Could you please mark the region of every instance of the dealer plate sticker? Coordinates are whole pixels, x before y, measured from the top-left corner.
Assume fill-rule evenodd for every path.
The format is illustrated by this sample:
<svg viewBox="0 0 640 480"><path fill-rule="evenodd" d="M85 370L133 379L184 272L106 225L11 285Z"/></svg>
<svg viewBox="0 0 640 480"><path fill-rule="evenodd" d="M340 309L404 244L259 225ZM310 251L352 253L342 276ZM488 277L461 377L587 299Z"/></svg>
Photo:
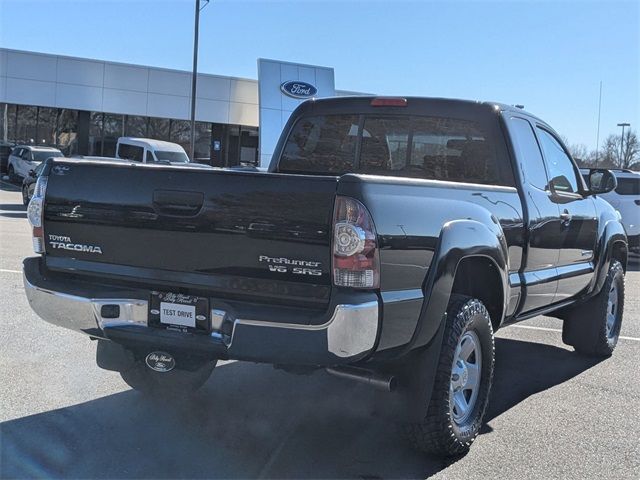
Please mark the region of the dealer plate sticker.
<svg viewBox="0 0 640 480"><path fill-rule="evenodd" d="M166 324L177 325L195 328L196 324L196 305L186 305L173 303L161 302L160 305L160 322Z"/></svg>

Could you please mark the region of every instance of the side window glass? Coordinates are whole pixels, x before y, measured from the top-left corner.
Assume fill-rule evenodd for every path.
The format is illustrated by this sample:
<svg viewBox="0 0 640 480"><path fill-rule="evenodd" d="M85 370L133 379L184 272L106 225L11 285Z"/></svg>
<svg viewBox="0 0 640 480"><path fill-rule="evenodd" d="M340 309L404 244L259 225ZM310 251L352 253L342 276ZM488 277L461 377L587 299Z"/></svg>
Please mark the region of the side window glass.
<svg viewBox="0 0 640 480"><path fill-rule="evenodd" d="M120 158L139 162L143 162L144 148L132 145L124 144L120 144L118 150L118 154Z"/></svg>
<svg viewBox="0 0 640 480"><path fill-rule="evenodd" d="M154 163L155 161L153 155L150 150L147 150L146 155L146 163Z"/></svg>
<svg viewBox="0 0 640 480"><path fill-rule="evenodd" d="M543 129L538 127L538 136L540 140L545 157L545 162L549 171L550 183L555 191L567 193L575 193L579 192L577 179L573 163L563 149L560 143L550 133Z"/></svg>
<svg viewBox="0 0 640 480"><path fill-rule="evenodd" d="M22 155L22 159L25 160L31 160L31 154L30 150L26 149L23 149Z"/></svg>
<svg viewBox="0 0 640 480"><path fill-rule="evenodd" d="M527 120L517 117L511 117L509 131L510 131L520 166L524 176L524 180L531 185L539 189L544 190L548 183L548 179L546 173L543 158L538 144L531 126Z"/></svg>

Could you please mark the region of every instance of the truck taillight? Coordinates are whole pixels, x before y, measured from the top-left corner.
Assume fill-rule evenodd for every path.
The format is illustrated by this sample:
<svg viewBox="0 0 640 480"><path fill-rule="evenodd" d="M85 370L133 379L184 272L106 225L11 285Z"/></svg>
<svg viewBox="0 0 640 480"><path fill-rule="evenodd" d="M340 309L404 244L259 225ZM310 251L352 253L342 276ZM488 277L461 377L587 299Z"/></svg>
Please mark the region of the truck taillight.
<svg viewBox="0 0 640 480"><path fill-rule="evenodd" d="M333 230L333 281L336 286L368 289L379 287L379 255L377 245L377 235L371 216L364 205L355 199L343 196L337 196L335 204Z"/></svg>
<svg viewBox="0 0 640 480"><path fill-rule="evenodd" d="M27 211L28 220L32 227L33 243L33 248L36 253L44 253L45 249L44 233L43 229L44 207L44 199L47 185L48 177L40 175L36 183L33 196L29 203Z"/></svg>

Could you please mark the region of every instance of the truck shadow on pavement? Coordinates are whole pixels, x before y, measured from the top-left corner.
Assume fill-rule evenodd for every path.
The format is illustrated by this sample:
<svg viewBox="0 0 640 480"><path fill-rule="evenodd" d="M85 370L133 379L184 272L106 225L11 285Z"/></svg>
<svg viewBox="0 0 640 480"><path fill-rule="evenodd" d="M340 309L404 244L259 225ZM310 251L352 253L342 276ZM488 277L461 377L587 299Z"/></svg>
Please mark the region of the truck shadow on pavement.
<svg viewBox="0 0 640 480"><path fill-rule="evenodd" d="M219 366L203 389L188 401L176 402L165 400L149 401L136 392L129 390L80 404L5 422L0 425L0 476L4 478L52 477L89 478L426 478L448 467L447 462L415 453L396 433L393 423L376 415L372 391L366 387L320 373L297 377L275 370L269 366L235 362ZM491 432L491 421L530 396L569 380L597 363L556 346L499 338L496 342L497 367L493 392L484 432ZM501 433L496 431L477 442Z"/></svg>

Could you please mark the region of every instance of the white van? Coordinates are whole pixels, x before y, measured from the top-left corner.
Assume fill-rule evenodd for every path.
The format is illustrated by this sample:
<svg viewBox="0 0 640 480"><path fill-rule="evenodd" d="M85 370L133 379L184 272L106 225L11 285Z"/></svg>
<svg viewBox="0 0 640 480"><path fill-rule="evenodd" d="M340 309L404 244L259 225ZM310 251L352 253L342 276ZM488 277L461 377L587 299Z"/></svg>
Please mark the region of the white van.
<svg viewBox="0 0 640 480"><path fill-rule="evenodd" d="M163 163L167 162L174 163L189 163L190 161L183 147L175 143L158 140L144 138L120 137L117 143L116 154L116 158L129 160L146 163Z"/></svg>

